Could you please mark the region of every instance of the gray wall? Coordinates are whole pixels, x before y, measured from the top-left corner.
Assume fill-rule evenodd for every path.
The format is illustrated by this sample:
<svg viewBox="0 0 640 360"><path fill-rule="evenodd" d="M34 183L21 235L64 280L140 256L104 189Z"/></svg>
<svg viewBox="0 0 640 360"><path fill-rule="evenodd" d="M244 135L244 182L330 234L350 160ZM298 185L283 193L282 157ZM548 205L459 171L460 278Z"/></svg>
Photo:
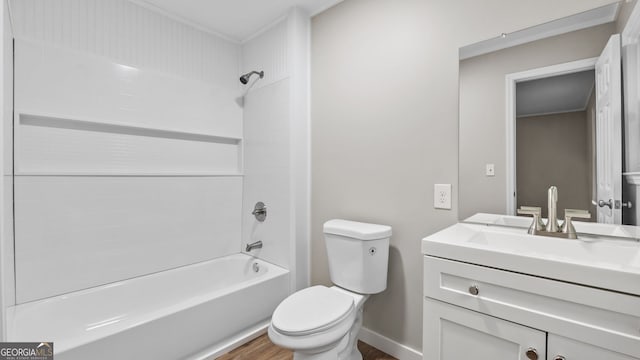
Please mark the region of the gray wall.
<svg viewBox="0 0 640 360"><path fill-rule="evenodd" d="M460 62L460 125L459 190L460 201L459 217L463 219L479 212L497 213L501 214L506 212L506 118L505 78L507 74L588 58L599 56L609 38L615 31L615 24L611 23L545 39L465 60ZM495 177L485 177L485 163L495 163Z"/></svg>
<svg viewBox="0 0 640 360"><path fill-rule="evenodd" d="M558 216L563 216L565 208L590 210L591 190L590 156L588 140L588 126L587 111L539 116L521 117L516 120L517 203L517 207L523 206L536 206L542 208L542 216L547 218L547 189L552 185L557 186L559 194L558 203Z"/></svg>
<svg viewBox="0 0 640 360"><path fill-rule="evenodd" d="M344 218L393 225L389 269L389 285L386 291L371 298L365 306L364 326L406 346L420 350L422 341L422 256L420 252L421 239L457 221L458 175L458 50L461 46L614 2L610 0L545 0L533 1L491 0L432 1L416 0L347 0L313 18L312 26L312 283L329 285L330 281L322 232L322 223L331 218ZM449 211L433 209L433 183L453 183L453 209Z"/></svg>

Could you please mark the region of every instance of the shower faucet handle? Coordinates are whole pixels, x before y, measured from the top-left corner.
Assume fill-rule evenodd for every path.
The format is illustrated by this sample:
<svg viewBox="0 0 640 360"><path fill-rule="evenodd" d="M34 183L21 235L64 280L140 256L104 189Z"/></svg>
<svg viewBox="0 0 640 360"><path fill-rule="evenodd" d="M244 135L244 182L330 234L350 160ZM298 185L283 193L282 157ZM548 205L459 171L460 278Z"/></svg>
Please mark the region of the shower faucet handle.
<svg viewBox="0 0 640 360"><path fill-rule="evenodd" d="M259 222L263 222L266 218L267 214L267 209L266 205L262 202L257 202L254 207L254 209L252 213Z"/></svg>

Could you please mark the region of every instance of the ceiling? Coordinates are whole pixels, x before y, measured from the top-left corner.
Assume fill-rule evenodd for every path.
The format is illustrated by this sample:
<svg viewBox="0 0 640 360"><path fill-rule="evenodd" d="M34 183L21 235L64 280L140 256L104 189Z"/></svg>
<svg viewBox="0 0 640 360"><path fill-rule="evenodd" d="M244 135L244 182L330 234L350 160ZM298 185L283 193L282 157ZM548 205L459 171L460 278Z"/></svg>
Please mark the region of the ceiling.
<svg viewBox="0 0 640 360"><path fill-rule="evenodd" d="M290 8L298 7L304 10L312 16L342 1L343 0L133 0L136 2L156 9L207 30L224 36L236 41L246 40L287 13Z"/></svg>
<svg viewBox="0 0 640 360"><path fill-rule="evenodd" d="M580 72L518 83L516 86L516 111L517 117L551 114L585 110L594 87L595 79L595 75L594 70Z"/></svg>

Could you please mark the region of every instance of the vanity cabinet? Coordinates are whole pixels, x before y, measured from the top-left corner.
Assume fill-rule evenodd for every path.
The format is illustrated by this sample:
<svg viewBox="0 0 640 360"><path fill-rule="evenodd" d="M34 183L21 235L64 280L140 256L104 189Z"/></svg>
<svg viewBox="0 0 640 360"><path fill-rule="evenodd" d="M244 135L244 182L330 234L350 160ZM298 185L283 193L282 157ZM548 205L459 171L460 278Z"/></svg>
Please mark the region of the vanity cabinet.
<svg viewBox="0 0 640 360"><path fill-rule="evenodd" d="M424 259L424 308L423 355L425 360L449 360L468 359L491 360L495 359L586 360L640 360L640 297L632 295L504 270L434 257L426 255Z"/></svg>
<svg viewBox="0 0 640 360"><path fill-rule="evenodd" d="M522 355L529 352L532 357L536 356L540 359L546 359L545 349L546 345L546 332L534 329L436 300L426 298L425 302L424 325L424 335L425 339L424 348L425 359L457 360L464 359L487 359L518 360L523 359Z"/></svg>

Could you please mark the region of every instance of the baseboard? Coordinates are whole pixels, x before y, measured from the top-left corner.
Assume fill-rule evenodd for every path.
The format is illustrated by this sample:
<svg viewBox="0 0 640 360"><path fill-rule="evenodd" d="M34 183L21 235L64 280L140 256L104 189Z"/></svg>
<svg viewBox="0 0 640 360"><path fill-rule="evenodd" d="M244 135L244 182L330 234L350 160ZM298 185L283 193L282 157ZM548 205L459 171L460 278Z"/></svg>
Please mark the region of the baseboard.
<svg viewBox="0 0 640 360"><path fill-rule="evenodd" d="M359 339L364 342L400 360L422 360L423 357L421 352L404 345L373 331L363 327L360 331L359 335Z"/></svg>
<svg viewBox="0 0 640 360"><path fill-rule="evenodd" d="M195 355L189 358L192 360L214 360L218 357L225 354L238 347L255 339L265 333L266 333L270 320L258 324L237 335L227 339L218 344Z"/></svg>

